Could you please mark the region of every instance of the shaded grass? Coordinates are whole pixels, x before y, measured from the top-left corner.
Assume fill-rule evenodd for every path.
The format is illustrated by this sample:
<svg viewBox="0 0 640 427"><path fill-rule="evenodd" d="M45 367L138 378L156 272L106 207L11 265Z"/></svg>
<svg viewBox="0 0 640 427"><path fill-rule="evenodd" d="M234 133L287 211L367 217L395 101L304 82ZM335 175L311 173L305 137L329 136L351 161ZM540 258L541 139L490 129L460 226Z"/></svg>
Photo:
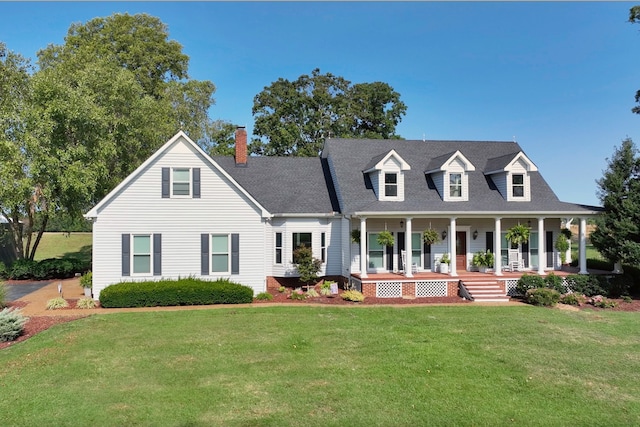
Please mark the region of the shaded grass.
<svg viewBox="0 0 640 427"><path fill-rule="evenodd" d="M91 260L92 238L92 233L76 232L69 233L63 232L45 232L40 242L34 258L37 261L50 258L64 258L68 257L77 258L87 262L90 264Z"/></svg>
<svg viewBox="0 0 640 427"><path fill-rule="evenodd" d="M179 426L234 425L315 426L498 425L634 425L640 424L640 338L637 313L616 312L569 312L524 306L508 307L455 306L451 307L263 307L100 315L64 324L0 352L0 413L6 425L160 425Z"/></svg>

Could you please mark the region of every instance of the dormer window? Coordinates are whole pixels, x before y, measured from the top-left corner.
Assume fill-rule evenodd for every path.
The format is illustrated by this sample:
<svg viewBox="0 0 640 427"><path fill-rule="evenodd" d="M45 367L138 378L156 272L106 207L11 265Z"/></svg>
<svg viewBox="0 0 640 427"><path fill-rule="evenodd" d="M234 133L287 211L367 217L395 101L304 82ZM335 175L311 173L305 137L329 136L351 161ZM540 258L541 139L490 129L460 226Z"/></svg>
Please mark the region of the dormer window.
<svg viewBox="0 0 640 427"><path fill-rule="evenodd" d="M522 174L513 174L512 177L512 196L515 197L524 197L525 193L524 175Z"/></svg>
<svg viewBox="0 0 640 427"><path fill-rule="evenodd" d="M454 198L462 198L462 173L449 173L449 197Z"/></svg>
<svg viewBox="0 0 640 427"><path fill-rule="evenodd" d="M364 168L363 173L368 176L373 190L378 200L383 201L404 201L404 173L411 169L407 162L403 160L395 150L390 150L371 159L366 167Z"/></svg>
<svg viewBox="0 0 640 427"><path fill-rule="evenodd" d="M385 173L385 197L397 197L398 193L398 180L397 173Z"/></svg>

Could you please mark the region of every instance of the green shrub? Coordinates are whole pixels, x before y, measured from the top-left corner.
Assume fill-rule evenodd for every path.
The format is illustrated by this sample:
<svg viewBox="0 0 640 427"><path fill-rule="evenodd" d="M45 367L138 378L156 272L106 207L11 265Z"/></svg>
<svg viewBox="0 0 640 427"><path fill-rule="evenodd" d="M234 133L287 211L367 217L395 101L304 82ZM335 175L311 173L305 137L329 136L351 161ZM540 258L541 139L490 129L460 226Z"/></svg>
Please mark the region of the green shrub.
<svg viewBox="0 0 640 427"><path fill-rule="evenodd" d="M569 294L565 294L560 297L560 302L564 304L576 306L580 306L586 303L587 299L584 295L576 293L567 293Z"/></svg>
<svg viewBox="0 0 640 427"><path fill-rule="evenodd" d="M58 309L67 308L69 305L67 301L64 298L60 297L56 297L47 301L46 308L48 310L54 310Z"/></svg>
<svg viewBox="0 0 640 427"><path fill-rule="evenodd" d="M311 288L307 291L307 296L312 298L316 298L320 296L320 295L315 289Z"/></svg>
<svg viewBox="0 0 640 427"><path fill-rule="evenodd" d="M2 308L6 307L7 289L4 283L2 282L0 282L0 308Z"/></svg>
<svg viewBox="0 0 640 427"><path fill-rule="evenodd" d="M603 287L603 283L606 282L606 278L594 275L582 275L579 274L575 275L570 275L566 277L566 279L569 289L573 292L583 294L588 297L606 293L605 289Z"/></svg>
<svg viewBox="0 0 640 427"><path fill-rule="evenodd" d="M606 296L615 298L624 295L628 294L633 285L633 281L632 277L625 272L625 274L616 275L608 278L606 286Z"/></svg>
<svg viewBox="0 0 640 427"><path fill-rule="evenodd" d="M617 306L618 305L616 301L611 300L601 295L596 295L591 298L588 302L596 307L603 308L613 308Z"/></svg>
<svg viewBox="0 0 640 427"><path fill-rule="evenodd" d="M281 286L278 288L278 292L280 293L284 293L286 291L286 287L285 286Z"/></svg>
<svg viewBox="0 0 640 427"><path fill-rule="evenodd" d="M563 278L560 276L558 276L551 272L544 279L544 283L547 288L550 288L555 290L562 294L567 291L563 282Z"/></svg>
<svg viewBox="0 0 640 427"><path fill-rule="evenodd" d="M365 297L362 293L356 290L348 290L343 292L340 296L345 300L349 301L360 302L364 301Z"/></svg>
<svg viewBox="0 0 640 427"><path fill-rule="evenodd" d="M80 309L92 309L96 307L96 304L94 300L90 298L80 298L77 302L76 307Z"/></svg>
<svg viewBox="0 0 640 427"><path fill-rule="evenodd" d="M631 286L630 284L629 294L632 295L640 296L640 268L633 266L623 265L624 275L628 276L630 279Z"/></svg>
<svg viewBox="0 0 640 427"><path fill-rule="evenodd" d="M0 313L0 342L5 342L12 341L19 337L24 332L24 326L28 319L21 314L20 309L4 308Z"/></svg>
<svg viewBox="0 0 640 427"><path fill-rule="evenodd" d="M527 303L534 305L541 306L547 306L547 307L556 305L560 299L560 293L554 289L546 288L533 288L528 290L527 291L525 297Z"/></svg>
<svg viewBox="0 0 640 427"><path fill-rule="evenodd" d="M294 300L305 300L307 296L302 290L301 288L296 288L296 289L292 291L288 298Z"/></svg>
<svg viewBox="0 0 640 427"><path fill-rule="evenodd" d="M320 295L324 296L328 296L332 295L331 290L330 288L321 287L320 291Z"/></svg>
<svg viewBox="0 0 640 427"><path fill-rule="evenodd" d="M66 259L61 259L51 258L49 259L41 260L35 269L34 274L34 278L43 279L62 279L74 276L74 263Z"/></svg>
<svg viewBox="0 0 640 427"><path fill-rule="evenodd" d="M89 271L80 278L80 285L84 288L91 288L92 286L92 273L93 272Z"/></svg>
<svg viewBox="0 0 640 427"><path fill-rule="evenodd" d="M317 279L317 273L321 270L322 261L313 257L312 249L302 245L300 247L293 251L293 256L297 271L299 274L299 279L302 283L307 284Z"/></svg>
<svg viewBox="0 0 640 427"><path fill-rule="evenodd" d="M323 289L329 289L330 291L331 285L332 284L336 282L325 280L321 283L320 288Z"/></svg>
<svg viewBox="0 0 640 427"><path fill-rule="evenodd" d="M8 277L8 270L5 264L1 261L0 262L0 279L7 279Z"/></svg>
<svg viewBox="0 0 640 427"><path fill-rule="evenodd" d="M255 298L257 300L273 300L273 295L267 292L262 292L258 294L257 294Z"/></svg>
<svg viewBox="0 0 640 427"><path fill-rule="evenodd" d="M543 278L537 275L533 275L523 274L516 284L516 290L519 295L525 296L528 290L533 289L541 288L545 287L545 283Z"/></svg>
<svg viewBox="0 0 640 427"><path fill-rule="evenodd" d="M626 295L622 295L624 296L621 296L621 299L626 303L632 303L633 301L633 300L630 296Z"/></svg>
<svg viewBox="0 0 640 427"><path fill-rule="evenodd" d="M173 280L166 279L156 281L134 282L123 282L106 287L100 294L100 303L104 308L131 307L175 306L188 305L232 304L249 303L253 302L253 292L252 288L231 282L227 279L220 279L213 281L208 281L190 277Z"/></svg>
<svg viewBox="0 0 640 427"><path fill-rule="evenodd" d="M17 280L22 280L31 279L35 277L36 271L38 267L38 263L35 261L27 259L19 259L14 261L12 265L8 274L10 279Z"/></svg>

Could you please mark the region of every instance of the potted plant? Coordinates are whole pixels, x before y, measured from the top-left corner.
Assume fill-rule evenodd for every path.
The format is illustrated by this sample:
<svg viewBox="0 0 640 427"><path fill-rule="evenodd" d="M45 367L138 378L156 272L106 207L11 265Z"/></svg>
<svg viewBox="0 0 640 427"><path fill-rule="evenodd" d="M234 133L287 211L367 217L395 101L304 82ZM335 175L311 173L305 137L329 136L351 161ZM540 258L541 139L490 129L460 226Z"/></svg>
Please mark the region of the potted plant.
<svg viewBox="0 0 640 427"><path fill-rule="evenodd" d="M431 245L438 242L440 239L440 237L437 231L431 228L424 230L423 235L423 240L425 244Z"/></svg>
<svg viewBox="0 0 640 427"><path fill-rule="evenodd" d="M510 242L513 246L517 246L523 243L528 242L530 233L530 229L526 226L522 224L518 224L508 229L505 236L506 240Z"/></svg>
<svg viewBox="0 0 640 427"><path fill-rule="evenodd" d="M449 266L450 262L449 253L444 253L440 260L440 273L448 274L449 272Z"/></svg>
<svg viewBox="0 0 640 427"><path fill-rule="evenodd" d="M394 238L392 233L386 230L384 230L378 234L377 241L377 243L383 246L393 246L395 242Z"/></svg>
<svg viewBox="0 0 640 427"><path fill-rule="evenodd" d="M87 298L92 296L92 272L90 271L80 277L80 284L84 289L84 294Z"/></svg>
<svg viewBox="0 0 640 427"><path fill-rule="evenodd" d="M569 242L566 235L564 233L560 233L557 238L554 245L555 249L558 250L560 257L562 266L566 264L566 254L569 247Z"/></svg>
<svg viewBox="0 0 640 427"><path fill-rule="evenodd" d="M486 272L488 268L493 268L494 262L494 255L491 251L487 250L488 251L480 251L475 253L472 260L472 265L477 266L482 273Z"/></svg>

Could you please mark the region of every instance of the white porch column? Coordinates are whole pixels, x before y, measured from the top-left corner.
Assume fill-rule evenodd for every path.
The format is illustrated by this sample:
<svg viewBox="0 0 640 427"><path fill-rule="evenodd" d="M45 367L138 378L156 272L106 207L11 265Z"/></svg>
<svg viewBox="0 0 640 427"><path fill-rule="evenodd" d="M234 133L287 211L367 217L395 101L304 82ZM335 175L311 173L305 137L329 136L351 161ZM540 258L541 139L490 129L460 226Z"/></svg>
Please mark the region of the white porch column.
<svg viewBox="0 0 640 427"><path fill-rule="evenodd" d="M457 276L456 265L456 217L451 217L450 220L449 246L451 263L450 264L450 276Z"/></svg>
<svg viewBox="0 0 640 427"><path fill-rule="evenodd" d="M588 274L587 268L586 257L586 218L580 218L579 227L579 268L580 266L579 274Z"/></svg>
<svg viewBox="0 0 640 427"><path fill-rule="evenodd" d="M367 278L367 236L366 221L366 217L361 217L360 222L360 268L361 278Z"/></svg>
<svg viewBox="0 0 640 427"><path fill-rule="evenodd" d="M501 247L501 218L495 218L494 235L494 274L498 276L503 276L502 270Z"/></svg>
<svg viewBox="0 0 640 427"><path fill-rule="evenodd" d="M405 219L406 224L405 237L405 250L406 256L405 263L404 268L405 266L405 277L411 278L413 277L412 270L412 236L411 238L412 230L412 218L409 217Z"/></svg>
<svg viewBox="0 0 640 427"><path fill-rule="evenodd" d="M546 250L544 228L544 218L540 217L538 220L538 255L539 259L538 264L538 269L537 273L540 275L544 275L546 274L544 270L544 265L546 265Z"/></svg>

